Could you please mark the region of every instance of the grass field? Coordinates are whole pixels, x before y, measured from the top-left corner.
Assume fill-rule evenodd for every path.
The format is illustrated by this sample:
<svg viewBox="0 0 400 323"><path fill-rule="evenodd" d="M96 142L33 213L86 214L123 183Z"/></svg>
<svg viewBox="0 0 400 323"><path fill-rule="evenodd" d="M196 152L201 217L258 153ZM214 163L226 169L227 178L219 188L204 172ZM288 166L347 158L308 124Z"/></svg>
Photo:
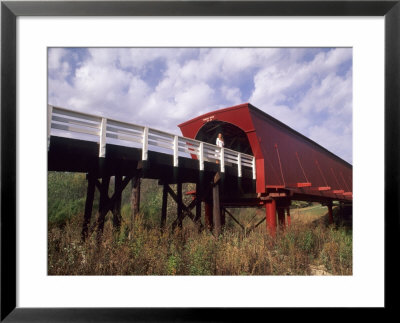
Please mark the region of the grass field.
<svg viewBox="0 0 400 323"><path fill-rule="evenodd" d="M119 233L113 229L109 213L101 242L97 243L95 227L96 221L94 211L90 237L85 242L81 242L81 229L84 207L85 180L82 174L49 173L48 275L352 275L352 230L350 225L339 220L337 214L338 208L334 208L335 225L327 225L327 208L317 204L299 208L294 204L291 210L292 225L274 239L267 234L265 221L253 231L246 230L266 216L263 209L229 209L233 214L247 229L244 231L227 216L225 229L220 237L215 237L207 230L199 232L189 219L185 219L182 230L171 231L171 223L176 217L175 205L169 199L167 229L163 233L159 229L161 202L161 189L155 181L144 180L142 184L141 213L134 223L133 232L130 232L130 216L129 189L124 192L122 203L122 224ZM191 186L186 186L183 190L190 190Z"/></svg>

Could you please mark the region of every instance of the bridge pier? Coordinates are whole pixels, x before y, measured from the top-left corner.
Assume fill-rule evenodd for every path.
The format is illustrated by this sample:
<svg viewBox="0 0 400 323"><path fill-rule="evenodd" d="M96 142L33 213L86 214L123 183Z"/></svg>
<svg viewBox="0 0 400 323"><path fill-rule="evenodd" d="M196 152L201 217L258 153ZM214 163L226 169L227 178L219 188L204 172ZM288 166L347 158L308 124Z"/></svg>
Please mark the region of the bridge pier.
<svg viewBox="0 0 400 323"><path fill-rule="evenodd" d="M82 228L81 237L82 241L83 241L87 238L88 234L88 227L90 223L92 214L93 204L95 189L95 183L96 179L94 178L92 174L88 173L87 176L88 185L87 189L85 206L84 217Z"/></svg>
<svg viewBox="0 0 400 323"><path fill-rule="evenodd" d="M338 211L340 219L343 220L344 218L344 204L345 203L341 202L339 204L339 213Z"/></svg>
<svg viewBox="0 0 400 323"><path fill-rule="evenodd" d="M285 208L281 207L278 207L277 209L278 217L278 221L280 231L285 229Z"/></svg>
<svg viewBox="0 0 400 323"><path fill-rule="evenodd" d="M225 226L226 216L225 212L225 208L223 207L222 206L220 210L222 212L220 214L221 218L221 224L222 230Z"/></svg>
<svg viewBox="0 0 400 323"><path fill-rule="evenodd" d="M116 231L119 231L121 226L121 210L122 190L122 175L116 173L115 178L115 188L114 192L115 196L114 204L112 209L113 217L113 226Z"/></svg>
<svg viewBox="0 0 400 323"><path fill-rule="evenodd" d="M217 183L213 188L213 229L216 236L219 236L221 233L221 212L220 203L219 190L219 186Z"/></svg>
<svg viewBox="0 0 400 323"><path fill-rule="evenodd" d="M212 216L213 204L210 202L209 201L205 201L205 225L211 232L213 225L213 220Z"/></svg>
<svg viewBox="0 0 400 323"><path fill-rule="evenodd" d="M129 238L131 238L131 234L133 233L135 220L139 213L140 209L140 195L141 181L141 177L138 173L132 178L131 183L131 218L130 229Z"/></svg>
<svg viewBox="0 0 400 323"><path fill-rule="evenodd" d="M100 187L100 197L98 214L97 225L97 237L98 241L100 240L104 227L105 217L108 211L108 206L107 208L108 200L108 192L110 180L110 176L105 175L104 177L103 175L102 181Z"/></svg>
<svg viewBox="0 0 400 323"><path fill-rule="evenodd" d="M330 202L327 204L328 210L328 218L329 224L333 224L334 220L333 222L333 213L332 202Z"/></svg>
<svg viewBox="0 0 400 323"><path fill-rule="evenodd" d="M276 237L276 229L277 225L276 220L276 201L273 199L265 201L266 217L266 221L267 231L272 237Z"/></svg>
<svg viewBox="0 0 400 323"><path fill-rule="evenodd" d="M220 189L221 177L221 173L217 172L214 177L212 190L213 204L213 230L215 235L218 236L221 234L222 228L221 210L220 197Z"/></svg>
<svg viewBox="0 0 400 323"><path fill-rule="evenodd" d="M81 238L84 242L89 233L89 225L91 221L95 191L96 187L99 191L100 195L98 213L96 224L97 226L97 239L100 240L104 227L105 218L108 212L111 211L113 215L112 222L113 220L113 229L119 232L121 225L121 208L122 192L133 176L123 176L119 173L115 174L115 187L113 196L110 198L108 194L111 176L110 174L104 174L100 183L97 174L92 173L87 173L87 177L88 185L86 195L84 218L82 225Z"/></svg>
<svg viewBox="0 0 400 323"><path fill-rule="evenodd" d="M196 184L196 197L195 195L196 200L196 204L195 217L196 221L200 221L201 219L202 204L202 200L201 198L203 194L202 188L200 184Z"/></svg>
<svg viewBox="0 0 400 323"><path fill-rule="evenodd" d="M291 200L288 196L283 198L279 198L276 200L277 206L278 219L279 229L284 231L288 225L289 226L291 223L290 214L290 210Z"/></svg>
<svg viewBox="0 0 400 323"><path fill-rule="evenodd" d="M161 220L160 227L162 231L165 229L167 213L168 192L168 184L163 184L163 190L162 201L162 205Z"/></svg>
<svg viewBox="0 0 400 323"><path fill-rule="evenodd" d="M177 183L177 212L178 226L181 230L182 229L183 223L182 224L183 218L183 211L182 192L182 183Z"/></svg>
<svg viewBox="0 0 400 323"><path fill-rule="evenodd" d="M287 224L289 228L291 225L291 218L290 211L290 207L287 207L286 210L286 214Z"/></svg>

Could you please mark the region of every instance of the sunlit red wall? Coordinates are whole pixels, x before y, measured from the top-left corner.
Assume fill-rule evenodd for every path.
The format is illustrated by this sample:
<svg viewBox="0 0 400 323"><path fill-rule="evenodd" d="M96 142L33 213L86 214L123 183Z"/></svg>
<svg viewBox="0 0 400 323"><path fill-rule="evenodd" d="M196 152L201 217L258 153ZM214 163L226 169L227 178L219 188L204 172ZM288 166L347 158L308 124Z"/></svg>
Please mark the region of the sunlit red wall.
<svg viewBox="0 0 400 323"><path fill-rule="evenodd" d="M336 197L332 190L342 190L346 192L352 192L352 166L317 144L251 105L247 103L233 107L217 110L192 119L179 125L184 137L195 138L198 132L204 124L210 121L221 121L231 123L242 129L247 135L251 148L256 159L256 169L257 175L256 190L261 193L265 192L267 187L284 187L289 188L298 183L310 182L313 188L306 188L302 190L311 195L322 195L314 188L330 186L331 190L324 193L324 196Z"/></svg>

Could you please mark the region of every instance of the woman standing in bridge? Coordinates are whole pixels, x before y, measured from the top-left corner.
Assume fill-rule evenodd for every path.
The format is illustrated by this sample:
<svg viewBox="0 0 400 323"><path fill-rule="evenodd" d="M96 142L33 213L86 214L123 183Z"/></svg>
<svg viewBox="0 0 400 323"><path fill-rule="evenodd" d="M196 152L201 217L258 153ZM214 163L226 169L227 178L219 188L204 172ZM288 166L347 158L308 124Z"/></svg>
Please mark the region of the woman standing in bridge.
<svg viewBox="0 0 400 323"><path fill-rule="evenodd" d="M219 147L224 147L224 140L222 134L223 133L219 133L217 138L216 141L216 145Z"/></svg>
<svg viewBox="0 0 400 323"><path fill-rule="evenodd" d="M224 147L224 140L222 134L223 133L219 133L216 140L216 146L221 147L221 148ZM218 158L216 162L217 164L219 163Z"/></svg>

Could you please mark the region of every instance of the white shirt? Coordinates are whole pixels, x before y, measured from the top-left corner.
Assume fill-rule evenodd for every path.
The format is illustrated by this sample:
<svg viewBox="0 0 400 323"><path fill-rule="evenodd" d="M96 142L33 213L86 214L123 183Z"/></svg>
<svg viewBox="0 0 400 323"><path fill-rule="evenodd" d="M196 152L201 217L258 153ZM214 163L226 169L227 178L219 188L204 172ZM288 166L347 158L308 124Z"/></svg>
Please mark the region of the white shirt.
<svg viewBox="0 0 400 323"><path fill-rule="evenodd" d="M224 147L224 141L220 140L220 138L217 138L216 141L216 145L219 147Z"/></svg>

